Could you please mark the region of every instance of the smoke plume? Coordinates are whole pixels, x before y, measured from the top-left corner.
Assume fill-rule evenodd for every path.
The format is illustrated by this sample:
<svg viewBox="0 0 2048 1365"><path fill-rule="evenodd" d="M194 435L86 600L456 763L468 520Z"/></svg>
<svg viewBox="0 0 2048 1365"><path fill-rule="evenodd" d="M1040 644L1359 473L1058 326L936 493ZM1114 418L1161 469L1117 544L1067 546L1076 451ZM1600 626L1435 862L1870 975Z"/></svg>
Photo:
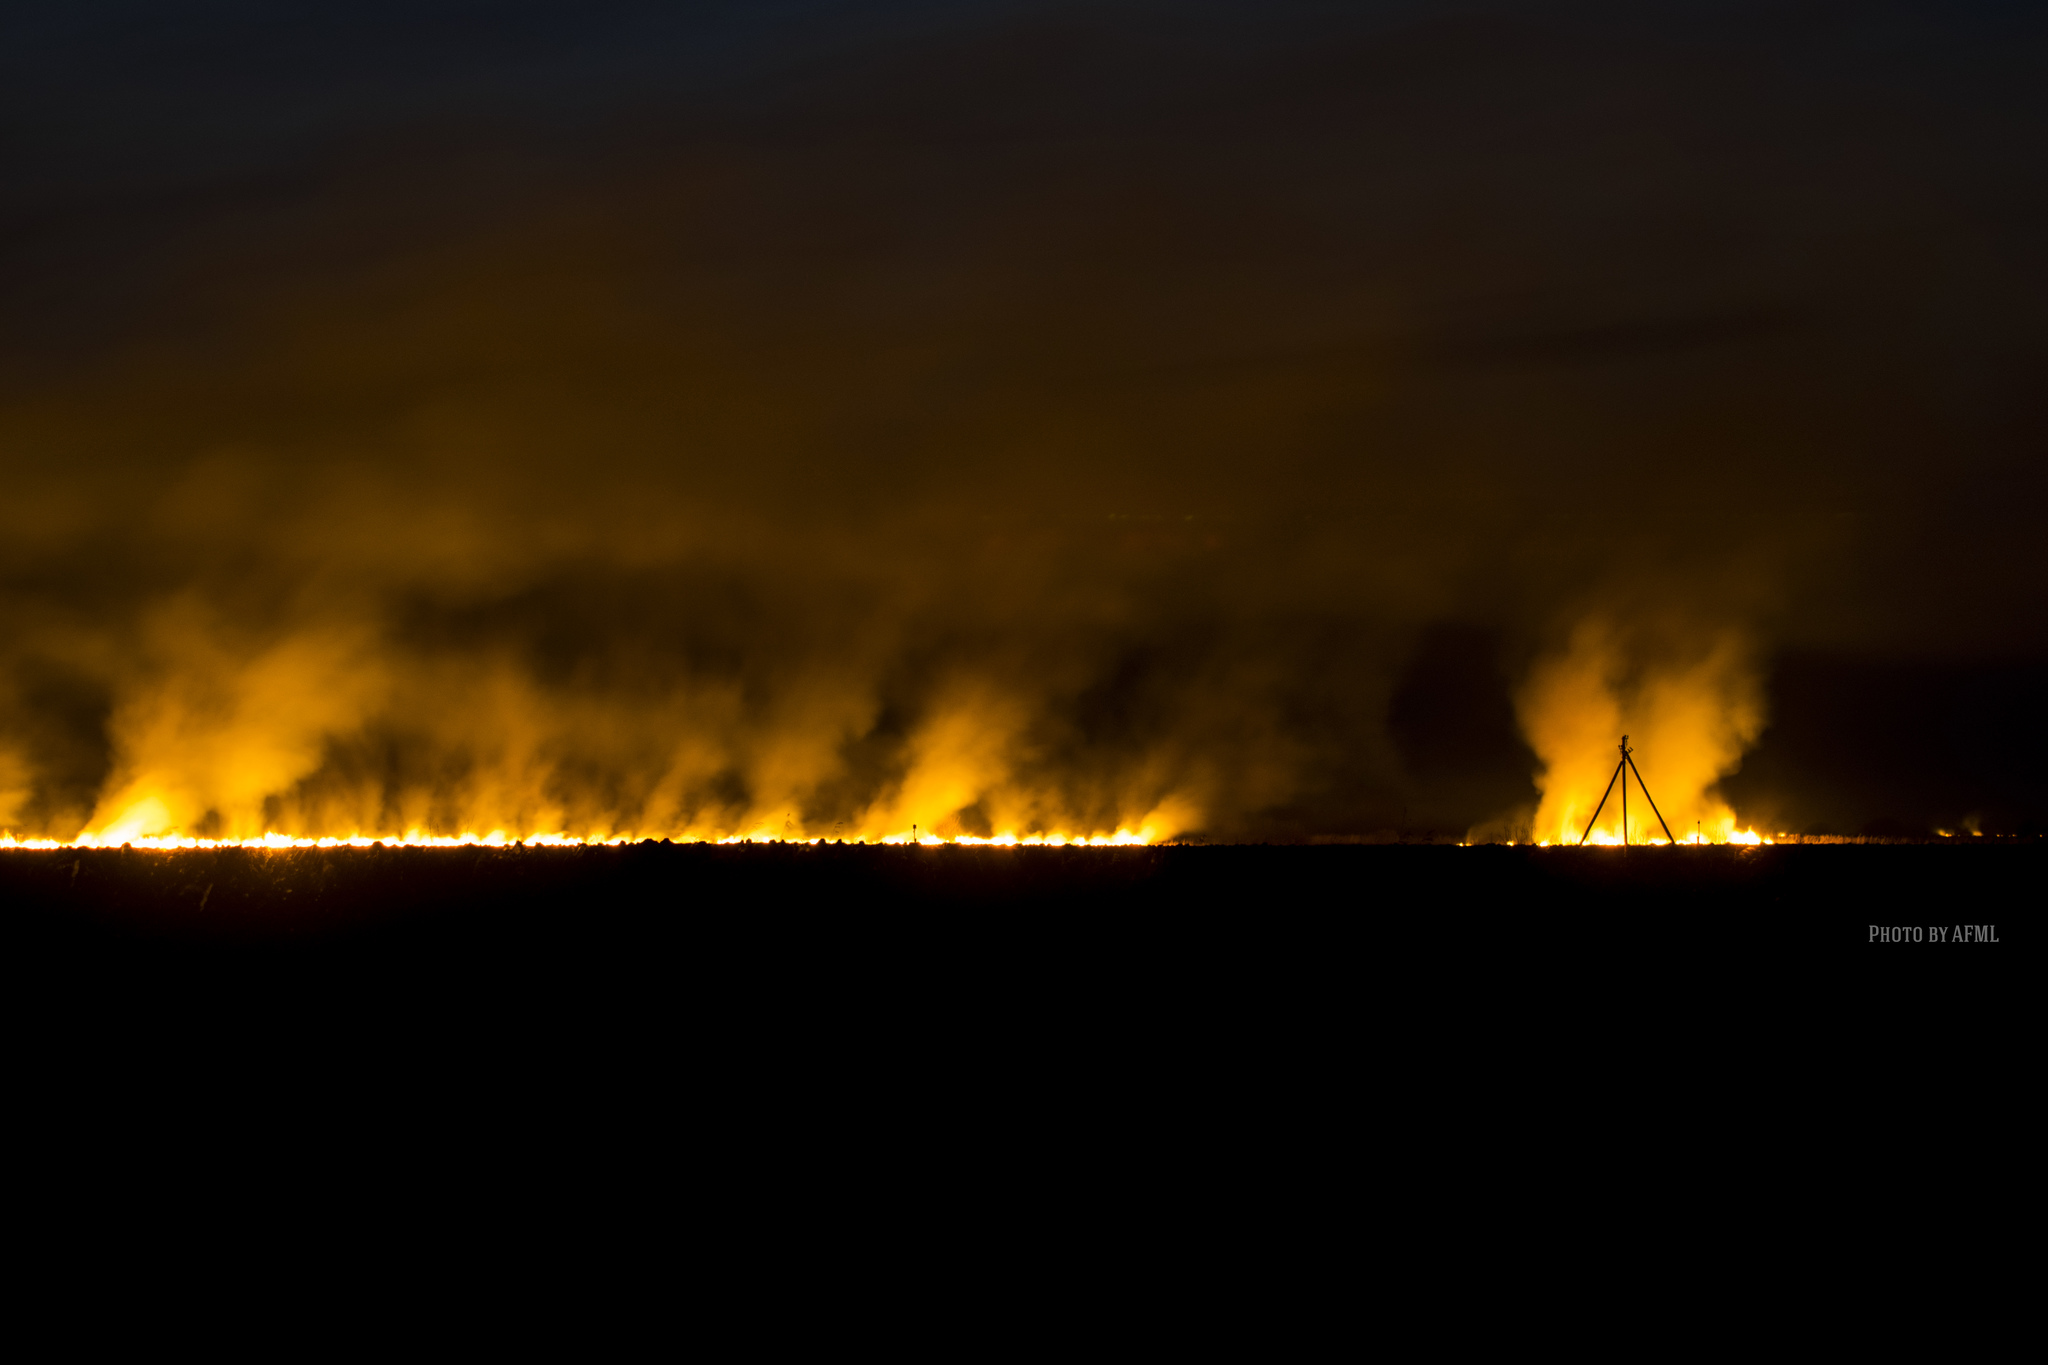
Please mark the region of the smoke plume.
<svg viewBox="0 0 2048 1365"><path fill-rule="evenodd" d="M1764 21L1734 9L1231 6L518 6L481 28L471 11L368 3L340 19L200 5L170 20L115 3L0 40L8 120L0 299L0 826L17 837L485 834L662 837L1115 836L1287 839L1520 829L1551 841L1581 832L1625 731L1674 833L1744 826L1719 786L1761 737L1770 661L1785 648L1958 657L2040 645L2038 319L2048 314L2030 210L1984 191L2043 155L2026 34L1964 6Z"/></svg>
<svg viewBox="0 0 2048 1365"><path fill-rule="evenodd" d="M1751 649L1738 632L1664 628L1625 632L1612 622L1594 617L1577 626L1564 649L1537 661L1517 698L1517 714L1541 765L1536 781L1542 795L1527 836L1541 842L1579 842L1591 832L1596 839L1620 841L1624 814L1615 779L1621 736L1627 735L1635 765L1628 779L1638 798L1630 820L1630 838L1646 840L1659 834L1658 816L1673 839L1724 842L1738 829L1738 817L1714 789L1720 779L1733 773L1760 734L1765 720L1762 680ZM1641 805L1637 774L1649 787L1650 810Z"/></svg>

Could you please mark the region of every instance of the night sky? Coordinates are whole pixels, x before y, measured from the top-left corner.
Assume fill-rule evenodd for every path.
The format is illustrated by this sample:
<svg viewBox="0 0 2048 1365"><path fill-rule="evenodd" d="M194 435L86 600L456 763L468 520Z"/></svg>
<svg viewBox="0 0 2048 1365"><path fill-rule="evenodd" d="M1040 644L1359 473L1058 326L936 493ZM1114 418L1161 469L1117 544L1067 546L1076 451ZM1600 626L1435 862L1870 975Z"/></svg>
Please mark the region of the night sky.
<svg viewBox="0 0 2048 1365"><path fill-rule="evenodd" d="M0 823L17 835L462 832L668 835L1109 832L1275 840L1419 833L1553 837L1625 728L1672 822L1846 834L2038 830L2048 819L2048 79L2048 17L2027 4L882 3L261 5L17 4L0 26Z"/></svg>

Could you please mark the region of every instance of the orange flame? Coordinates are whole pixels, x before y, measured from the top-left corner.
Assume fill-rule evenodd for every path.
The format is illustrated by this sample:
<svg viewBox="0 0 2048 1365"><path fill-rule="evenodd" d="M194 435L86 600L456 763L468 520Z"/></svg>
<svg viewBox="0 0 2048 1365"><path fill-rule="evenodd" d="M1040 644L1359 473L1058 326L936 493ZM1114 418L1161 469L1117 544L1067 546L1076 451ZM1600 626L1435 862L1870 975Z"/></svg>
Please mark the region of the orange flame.
<svg viewBox="0 0 2048 1365"><path fill-rule="evenodd" d="M85 833L70 841L45 838L18 839L11 834L0 835L0 850L76 850L126 847L154 851L239 848L265 850L400 847L422 848L589 847L620 846L662 836L577 836L561 833L537 833L515 838L500 829L486 834L430 835L414 829L404 835L299 837L270 832L258 837L217 839L175 834L122 836ZM1000 835L988 838L958 835L946 839L933 834L905 832L874 838L856 837L843 842L877 846L1048 847L1125 847L1153 845L1166 838L1151 828L1138 831L1120 828L1112 834L1077 835L1064 832ZM837 841L818 836L791 838L762 832L756 835L730 835L714 839L686 837L672 842L721 844L772 843L815 845Z"/></svg>
<svg viewBox="0 0 2048 1365"><path fill-rule="evenodd" d="M259 648L229 639L195 607L174 602L154 628L161 664L117 709L112 728L117 764L83 830L71 838L18 838L9 827L25 804L27 787L9 753L0 749L0 848L247 848L587 846L640 841L1102 847L1156 844L1201 825L1203 807L1167 774L1142 773L1124 790L1081 794L1082 815L1031 782L1024 704L988 680L962 679L941 690L904 747L904 772L834 819L799 814L844 776L838 754L875 721L859 690L822 683L778 699L771 714L750 720L736 695L686 690L653 726L540 692L514 668L412 677L375 660L373 650L346 631L310 632ZM386 793L378 780L333 781L328 748L392 708L426 716L432 751L451 757L455 780ZM632 779L599 800L563 776L571 755L589 754ZM747 795L741 805L718 790L735 773ZM452 694L466 698L462 708L433 703Z"/></svg>
<svg viewBox="0 0 2048 1365"><path fill-rule="evenodd" d="M1618 764L1617 740L1627 732L1655 809L1644 799L1636 770L1628 772L1628 838L1631 843L1666 844L1665 825L1679 843L1764 843L1753 829L1742 829L1735 813L1715 791L1715 783L1735 770L1763 727L1762 687L1746 643L1733 631L1675 640L1630 638L1605 619L1583 621L1562 651L1538 662L1516 701L1524 732L1543 765L1537 779L1541 797L1531 831L1539 844L1620 845L1624 833L1620 785L1601 803Z"/></svg>

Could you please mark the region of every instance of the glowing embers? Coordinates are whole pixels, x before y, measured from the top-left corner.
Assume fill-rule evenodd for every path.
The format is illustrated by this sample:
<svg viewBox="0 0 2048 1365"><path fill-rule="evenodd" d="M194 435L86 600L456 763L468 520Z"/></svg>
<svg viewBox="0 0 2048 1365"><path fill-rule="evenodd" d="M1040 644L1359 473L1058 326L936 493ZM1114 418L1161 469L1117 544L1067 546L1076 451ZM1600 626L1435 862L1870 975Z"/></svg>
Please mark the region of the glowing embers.
<svg viewBox="0 0 2048 1365"><path fill-rule="evenodd" d="M1685 847L1774 845L1776 841L1759 835L1755 830L1735 830L1731 827L1716 837L1697 830L1678 840L1676 846ZM1622 841L1617 833L1596 829L1582 839L1585 844L1607 847L1622 847ZM1542 840L1536 841L1538 847L1577 846L1583 842L1578 832L1567 827L1559 841ZM1645 840L1631 840L1631 846L1670 847L1670 842L1660 836Z"/></svg>
<svg viewBox="0 0 2048 1365"><path fill-rule="evenodd" d="M1062 832L1021 836L1008 833L987 838L965 835L943 838L933 834L905 832L870 840L862 837L838 840L820 838L786 839L763 833L750 836L727 836L716 841L721 844L790 842L814 845L824 843L872 844L881 846L968 847L1115 847L1148 846L1158 841L1150 831L1134 833L1125 828L1109 835L1077 836Z"/></svg>
<svg viewBox="0 0 2048 1365"><path fill-rule="evenodd" d="M623 836L581 838L563 834L535 834L519 840L498 829L482 836L471 832L455 836L429 835L415 829L402 836L296 837L273 832L245 839L213 839L174 835L118 837L85 833L68 842L51 839L17 839L10 835L0 836L0 849L51 850L121 848L161 851L205 849L266 849L271 850L393 847L429 847L433 848L542 846L555 847L616 846L634 841Z"/></svg>
<svg viewBox="0 0 2048 1365"><path fill-rule="evenodd" d="M214 839L175 835L116 837L85 833L70 841L42 838L18 839L10 834L0 835L0 850L53 850L123 848L157 851L212 849L276 850L393 847L426 848L615 847L669 835L614 835L581 837L562 833L536 833L518 839L499 829L481 835L471 832L446 837L412 829L403 836L298 837L272 833L245 839ZM893 846L1050 847L1126 847L1151 845L1157 841L1150 831L1135 833L1123 828L1110 835L1077 836L1064 833L943 838L927 833L905 833L874 839L855 837L843 843ZM684 843L818 845L838 840L779 837L764 832L751 835L730 835L714 841L687 837L672 841Z"/></svg>
<svg viewBox="0 0 2048 1365"><path fill-rule="evenodd" d="M1032 835L1021 838L1008 834L989 838L961 836L949 842L956 844L974 846L1012 846L1089 847L1144 846L1155 842L1150 833L1133 833L1127 830L1119 830L1114 835L1073 836L1057 833L1050 835ZM930 843L944 842L929 837L919 842Z"/></svg>

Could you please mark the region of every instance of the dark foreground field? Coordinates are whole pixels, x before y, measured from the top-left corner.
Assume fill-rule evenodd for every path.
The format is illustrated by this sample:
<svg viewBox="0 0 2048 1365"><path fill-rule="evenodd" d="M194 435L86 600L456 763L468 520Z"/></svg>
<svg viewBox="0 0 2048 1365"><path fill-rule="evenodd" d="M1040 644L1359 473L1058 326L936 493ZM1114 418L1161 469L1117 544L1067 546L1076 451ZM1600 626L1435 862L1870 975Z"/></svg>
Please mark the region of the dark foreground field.
<svg viewBox="0 0 2048 1365"><path fill-rule="evenodd" d="M179 961L193 966L270 961L375 974L485 962L655 981L736 966L834 957L848 967L894 972L915 961L952 973L1028 967L1080 972L1107 962L1199 962L1212 971L1252 962L1310 973L1383 972L1393 963L1503 960L1683 969L1686 963L1841 966L1886 962L2009 962L2033 942L2048 845L2027 843L1617 850L1431 846L1234 846L1092 849L643 844L605 848L12 852L0 858L0 902L14 962Z"/></svg>
<svg viewBox="0 0 2048 1365"><path fill-rule="evenodd" d="M259 1116L231 1140L288 1153L333 1131L417 1165L421 1135L453 1118L473 1126L437 1160L467 1170L481 1152L516 1149L551 1178L604 1179L616 1153L730 1193L735 1170L836 1200L852 1189L889 1203L875 1170L924 1188L936 1163L990 1165L961 1187L1036 1190L1058 1180L1175 1182L1287 1176L1312 1147L1317 1171L1347 1170L1395 1134L1414 1161L1485 1161L1606 1112L1637 1154L1712 1128L1727 1151L1777 1151L1758 1114L1823 1103L1844 1074L1865 1074L1870 1095L1967 1063L1992 1069L1987 1096L2017 1095L1997 1058L2025 1038L2048 846L1984 845L1582 850L1433 846L1211 847L1099 850L644 845L604 849L9 853L0 857L0 972L14 1080L41 1070L35 1122L92 1112L97 1141L150 1144L199 1106Z"/></svg>
<svg viewBox="0 0 2048 1365"><path fill-rule="evenodd" d="M1063 918L1083 909L1114 923L1152 916L1236 918L1246 925L1319 922L1427 935L1483 923L1520 937L1542 924L1565 929L1579 916L1626 916L1656 938L1694 913L1751 918L1796 942L1835 944L1841 924L1982 921L2027 908L2048 862L2048 842L2000 840L1985 843L1609 849L1426 845L1178 846L1143 848L983 848L775 844L437 848L12 851L0 856L0 887L11 933L102 942L307 942L389 934L393 943L540 919L568 940L594 930L660 933L712 923L882 921L894 915L941 910L1005 920L1024 910Z"/></svg>

